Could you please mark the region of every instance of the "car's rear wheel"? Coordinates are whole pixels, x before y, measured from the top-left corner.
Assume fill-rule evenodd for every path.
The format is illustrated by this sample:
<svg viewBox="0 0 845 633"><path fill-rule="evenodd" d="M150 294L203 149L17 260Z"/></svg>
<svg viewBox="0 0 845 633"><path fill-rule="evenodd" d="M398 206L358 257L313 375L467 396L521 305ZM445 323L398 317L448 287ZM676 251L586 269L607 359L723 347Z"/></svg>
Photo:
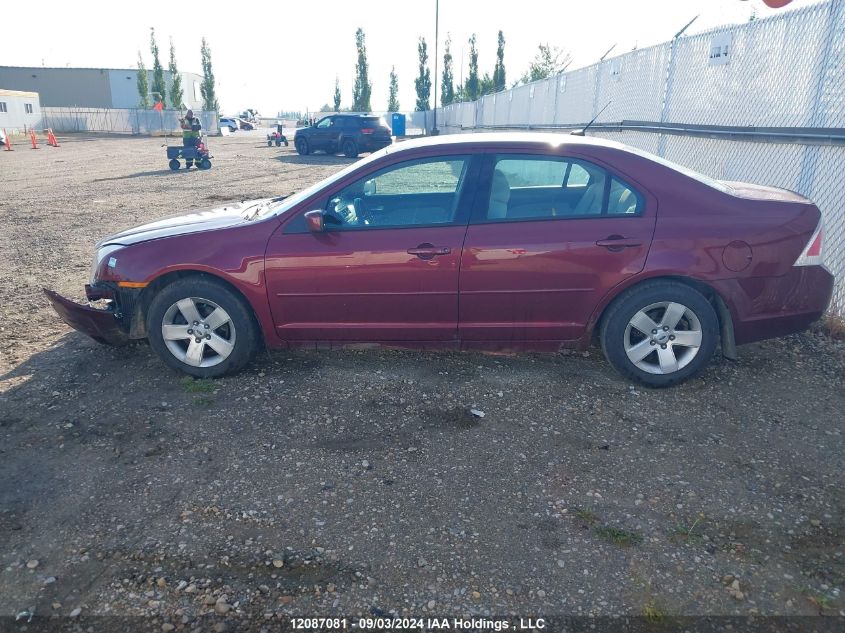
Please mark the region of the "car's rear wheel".
<svg viewBox="0 0 845 633"><path fill-rule="evenodd" d="M604 354L617 371L630 379L652 387L664 387L680 383L701 371L711 359L717 342L719 328L716 313L706 298L696 290L681 283L666 281L645 283L624 293L609 307L603 320L600 335Z"/></svg>
<svg viewBox="0 0 845 633"><path fill-rule="evenodd" d="M308 155L310 152L310 148L307 140L303 138L295 139L295 147L298 154L303 155Z"/></svg>
<svg viewBox="0 0 845 633"><path fill-rule="evenodd" d="M346 140L343 144L343 152L346 157L351 158L356 158L359 154L359 150L356 142L352 140Z"/></svg>
<svg viewBox="0 0 845 633"><path fill-rule="evenodd" d="M258 348L259 333L250 309L243 299L221 282L203 277L188 277L173 282L155 294L147 312L147 328L150 344L164 362L175 369L197 377L210 378L237 371L250 361Z"/></svg>

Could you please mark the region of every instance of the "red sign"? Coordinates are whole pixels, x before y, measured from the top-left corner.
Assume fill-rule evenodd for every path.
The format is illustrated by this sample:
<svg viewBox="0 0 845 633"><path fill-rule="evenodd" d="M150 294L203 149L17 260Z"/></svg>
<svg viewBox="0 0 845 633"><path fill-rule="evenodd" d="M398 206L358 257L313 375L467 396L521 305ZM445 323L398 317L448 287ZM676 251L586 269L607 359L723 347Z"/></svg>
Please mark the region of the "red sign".
<svg viewBox="0 0 845 633"><path fill-rule="evenodd" d="M163 107L163 102L159 101L153 106L153 109L157 111L162 111L164 106Z"/></svg>

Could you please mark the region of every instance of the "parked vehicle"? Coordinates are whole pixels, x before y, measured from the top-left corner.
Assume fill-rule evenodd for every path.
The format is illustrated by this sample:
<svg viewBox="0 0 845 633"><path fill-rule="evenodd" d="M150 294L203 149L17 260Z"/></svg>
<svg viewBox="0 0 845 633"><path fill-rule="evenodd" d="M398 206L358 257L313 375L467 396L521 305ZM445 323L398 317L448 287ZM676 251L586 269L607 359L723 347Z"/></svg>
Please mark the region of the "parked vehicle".
<svg viewBox="0 0 845 633"><path fill-rule="evenodd" d="M229 128L230 132L236 132L239 128L238 124L236 120L231 118L219 118L218 124L220 128L227 127Z"/></svg>
<svg viewBox="0 0 845 633"><path fill-rule="evenodd" d="M236 120L239 128L245 130L249 131L255 129L255 124L249 121L240 118Z"/></svg>
<svg viewBox="0 0 845 633"><path fill-rule="evenodd" d="M676 384L704 369L720 341L724 356L736 357L736 345L801 331L826 312L834 279L823 263L821 213L809 199L785 190L751 184L718 182L649 154L609 141L552 134L511 133L445 136L407 142L385 149L290 197L257 200L152 223L113 235L98 243L87 297L111 301L108 311L81 306L47 290L52 305L68 324L102 342L117 343L145 336L167 365L195 376L214 377L242 368L262 345L273 348L368 343L406 347L555 352L563 348L586 349L596 336L611 364L627 378L655 387Z"/></svg>
<svg viewBox="0 0 845 633"><path fill-rule="evenodd" d="M346 157L355 158L362 152L373 152L388 146L392 143L391 131L378 116L344 114L342 115L331 115L321 119L313 126L297 129L294 139L294 145L299 155L307 155L314 151L321 150L331 155L341 151Z"/></svg>

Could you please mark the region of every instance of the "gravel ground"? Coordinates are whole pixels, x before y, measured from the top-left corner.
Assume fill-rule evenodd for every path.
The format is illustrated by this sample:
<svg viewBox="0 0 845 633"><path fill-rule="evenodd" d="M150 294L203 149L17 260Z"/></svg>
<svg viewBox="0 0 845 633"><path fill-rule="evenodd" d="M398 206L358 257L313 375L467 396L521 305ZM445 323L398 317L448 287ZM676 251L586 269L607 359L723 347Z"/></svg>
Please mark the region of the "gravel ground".
<svg viewBox="0 0 845 633"><path fill-rule="evenodd" d="M262 132L211 139L215 167L207 172L170 173L159 139L61 138L62 147L0 154L0 616L34 607L37 614L153 615L153 622L191 631L196 623L342 614L458 615L513 614L748 615L843 615L845 574L845 442L843 438L845 347L815 332L745 347L736 364L717 358L703 376L672 390L655 391L632 387L615 374L596 349L584 354L506 356L385 351L266 352L241 374L211 382L185 380L158 361L145 343L119 349L100 346L61 324L39 292L42 284L81 300L95 241L112 231L188 209L244 197L291 193L349 163L345 158L297 157L291 148L266 148Z"/></svg>

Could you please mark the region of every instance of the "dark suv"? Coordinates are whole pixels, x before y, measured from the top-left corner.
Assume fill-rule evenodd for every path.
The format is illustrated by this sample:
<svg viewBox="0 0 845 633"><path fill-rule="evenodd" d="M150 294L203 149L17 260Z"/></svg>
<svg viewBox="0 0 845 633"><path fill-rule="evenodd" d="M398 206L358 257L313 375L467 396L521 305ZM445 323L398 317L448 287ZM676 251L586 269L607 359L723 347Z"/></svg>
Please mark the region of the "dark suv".
<svg viewBox="0 0 845 633"><path fill-rule="evenodd" d="M340 151L347 157L354 158L362 152L373 152L392 144L391 131L379 117L371 115L350 115L333 115L322 118L314 126L297 129L294 139L295 148L299 154L306 155L316 150L323 150L328 154L334 154Z"/></svg>

